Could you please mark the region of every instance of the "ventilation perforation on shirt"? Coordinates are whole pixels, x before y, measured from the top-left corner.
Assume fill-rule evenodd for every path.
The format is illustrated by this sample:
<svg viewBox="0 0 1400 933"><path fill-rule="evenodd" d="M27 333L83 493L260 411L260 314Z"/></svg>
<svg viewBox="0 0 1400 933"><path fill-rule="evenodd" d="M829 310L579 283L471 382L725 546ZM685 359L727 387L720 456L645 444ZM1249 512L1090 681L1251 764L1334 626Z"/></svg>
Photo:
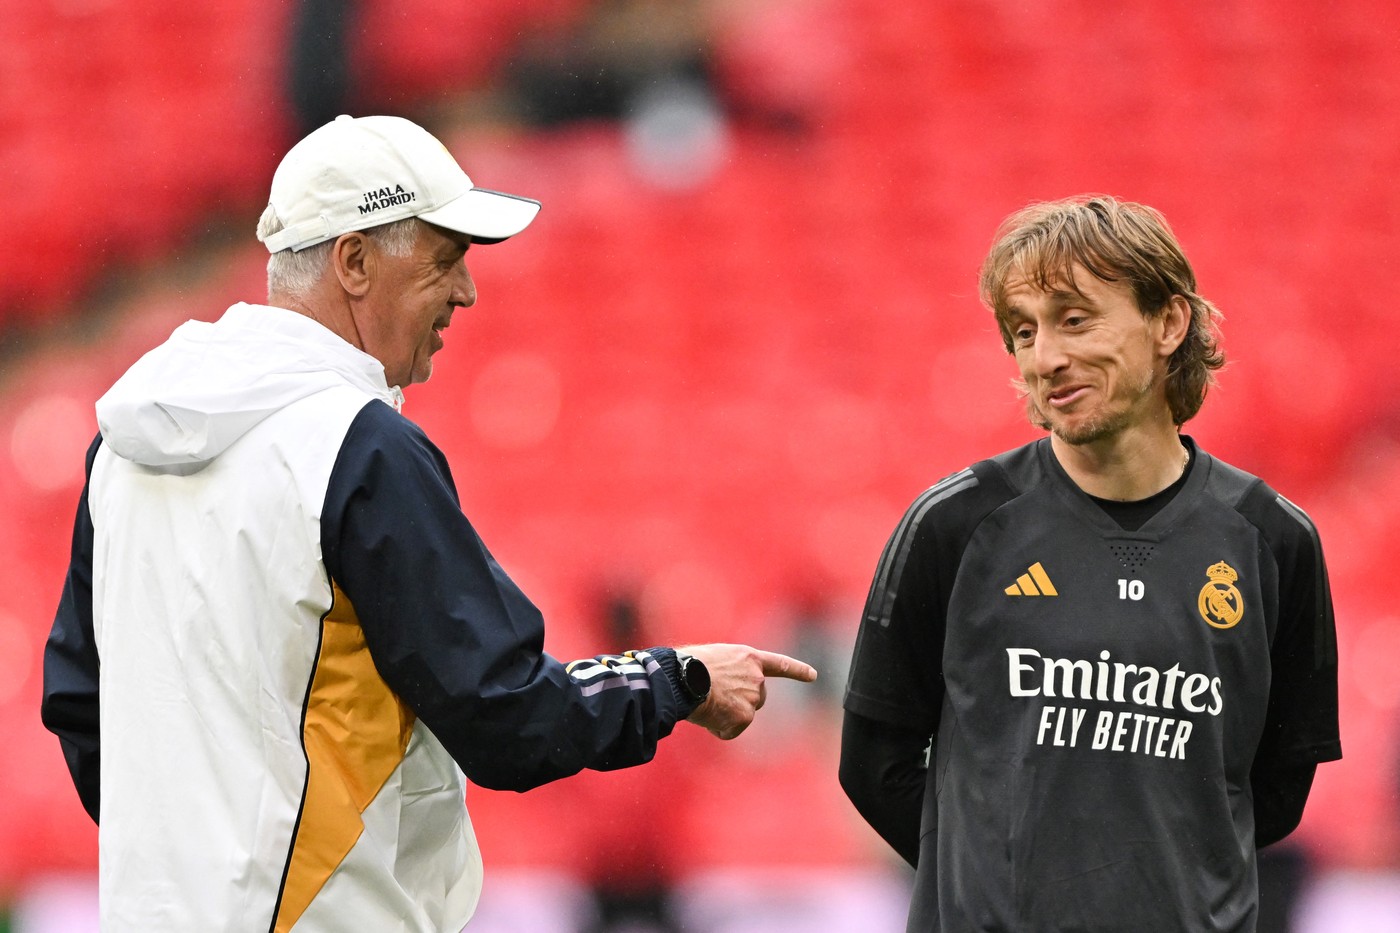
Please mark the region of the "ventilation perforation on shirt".
<svg viewBox="0 0 1400 933"><path fill-rule="evenodd" d="M1152 557L1155 553L1155 545L1141 542L1114 542L1107 545L1125 568L1131 571L1140 570Z"/></svg>

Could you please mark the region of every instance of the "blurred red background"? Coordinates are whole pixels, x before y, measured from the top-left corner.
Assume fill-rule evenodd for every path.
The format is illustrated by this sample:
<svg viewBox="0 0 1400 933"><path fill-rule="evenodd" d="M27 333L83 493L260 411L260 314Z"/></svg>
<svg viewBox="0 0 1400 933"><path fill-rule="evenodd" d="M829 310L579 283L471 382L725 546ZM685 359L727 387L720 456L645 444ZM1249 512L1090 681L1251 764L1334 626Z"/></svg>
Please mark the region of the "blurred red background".
<svg viewBox="0 0 1400 933"><path fill-rule="evenodd" d="M489 867L543 866L588 876L573 841L622 813L668 808L684 841L685 869L883 864L889 857L845 802L834 779L842 671L878 552L908 501L945 474L1032 437L1009 385L1014 370L976 296L976 270L998 221L1025 202L1094 190L1148 203L1167 214L1196 267L1203 293L1223 309L1229 366L1189 432L1214 453L1266 478L1317 520L1329 560L1340 635L1344 761L1323 766L1298 838L1325 869L1400 866L1400 638L1389 548L1400 536L1400 406L1392 335L1400 317L1384 296L1400 244L1400 12L1381 0L1336 4L1105 2L888 4L865 0L689 4L704 47L706 104L658 125L635 113L542 125L512 118L503 78L525 38L568 34L616 3L364 1L348 44L354 112L397 111L427 121L480 184L541 198L542 217L522 238L468 255L482 300L457 318L430 384L409 391L406 411L447 451L466 510L503 564L546 611L551 652L568 657L613 649L601 605L619 595L632 599L652 641L743 640L827 660L825 691L779 686L767 717L730 747L682 729L649 768L623 775L588 775L521 797L474 790L471 805ZM0 887L13 891L50 872L95 867L95 831L77 803L55 741L38 723L41 651L59 588L95 400L122 370L184 318L214 319L232 301L262 299L264 252L251 236L274 164L297 134L284 86L291 14L271 0L217 3L67 1L23 4L0 39L0 160L16 242L0 253L0 569L0 725L10 750L0 761Z"/></svg>

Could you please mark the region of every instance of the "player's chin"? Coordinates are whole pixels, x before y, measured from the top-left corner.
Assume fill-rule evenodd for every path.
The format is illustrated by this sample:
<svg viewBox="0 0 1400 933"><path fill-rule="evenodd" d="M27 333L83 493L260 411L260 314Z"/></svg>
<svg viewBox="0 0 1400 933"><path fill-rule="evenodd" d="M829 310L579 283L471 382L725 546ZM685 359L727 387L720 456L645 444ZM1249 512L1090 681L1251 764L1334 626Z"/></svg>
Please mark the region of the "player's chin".
<svg viewBox="0 0 1400 933"><path fill-rule="evenodd" d="M1067 413L1056 410L1048 406L1028 405L1027 413L1032 424L1068 443L1079 444L1098 439L1099 425L1093 417L1078 413Z"/></svg>
<svg viewBox="0 0 1400 933"><path fill-rule="evenodd" d="M1114 419L1093 416L1073 417L1061 417L1054 418L1048 429L1065 443L1077 446L1093 443L1104 440L1118 432L1119 426Z"/></svg>

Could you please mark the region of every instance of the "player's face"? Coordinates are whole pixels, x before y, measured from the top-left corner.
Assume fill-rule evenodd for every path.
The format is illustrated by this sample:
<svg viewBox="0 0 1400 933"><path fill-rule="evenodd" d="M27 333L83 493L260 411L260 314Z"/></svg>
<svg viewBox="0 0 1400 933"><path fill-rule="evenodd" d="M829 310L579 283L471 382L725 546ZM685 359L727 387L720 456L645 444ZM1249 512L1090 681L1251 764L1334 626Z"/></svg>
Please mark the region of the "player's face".
<svg viewBox="0 0 1400 933"><path fill-rule="evenodd" d="M1120 282L1105 282L1077 264L1069 276L1052 280L1048 292L1022 279L1012 279L1006 291L1015 358L1028 390L1030 418L1069 444L1090 444L1119 434L1132 427L1170 417L1163 384L1167 360L1178 342L1164 336L1165 318L1144 316L1130 287Z"/></svg>
<svg viewBox="0 0 1400 933"><path fill-rule="evenodd" d="M384 364L388 384L402 386L427 381L433 370L432 356L445 345L441 334L450 324L455 308L472 306L476 300L475 285L463 259L470 243L470 237L424 223L419 225L418 239L407 257L396 257L377 249L376 312L359 325L365 350Z"/></svg>

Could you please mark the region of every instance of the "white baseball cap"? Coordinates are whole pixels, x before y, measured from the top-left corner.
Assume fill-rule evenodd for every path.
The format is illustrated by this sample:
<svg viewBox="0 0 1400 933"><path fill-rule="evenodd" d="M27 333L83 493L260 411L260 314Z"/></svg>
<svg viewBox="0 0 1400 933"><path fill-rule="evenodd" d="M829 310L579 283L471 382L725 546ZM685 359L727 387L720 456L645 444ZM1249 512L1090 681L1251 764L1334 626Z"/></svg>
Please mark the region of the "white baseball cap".
<svg viewBox="0 0 1400 933"><path fill-rule="evenodd" d="M425 221L472 237L474 243L495 244L522 231L534 218L542 205L535 200L476 187L443 144L428 132L408 119L391 116L352 117L343 115L309 134L288 151L273 176L269 203L259 223L257 235L270 251L299 250L351 232L416 216Z"/></svg>

